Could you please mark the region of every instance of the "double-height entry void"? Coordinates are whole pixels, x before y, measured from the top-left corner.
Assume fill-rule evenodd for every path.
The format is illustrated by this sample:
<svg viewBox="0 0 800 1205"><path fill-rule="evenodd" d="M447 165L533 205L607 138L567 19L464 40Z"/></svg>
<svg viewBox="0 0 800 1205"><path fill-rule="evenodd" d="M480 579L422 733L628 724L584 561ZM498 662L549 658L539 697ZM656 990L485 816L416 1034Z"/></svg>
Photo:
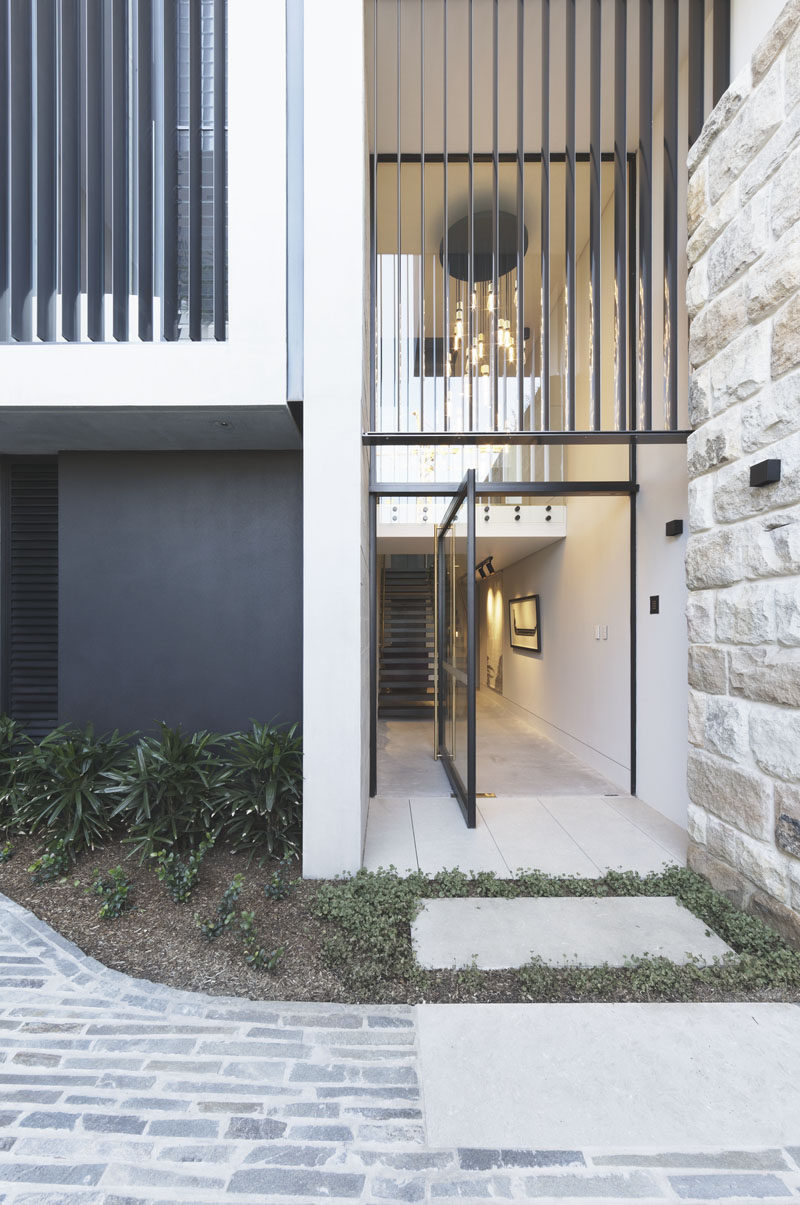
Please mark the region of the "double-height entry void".
<svg viewBox="0 0 800 1205"><path fill-rule="evenodd" d="M686 688L682 537L665 535L686 513L685 441L688 427L685 265L686 152L725 85L727 4L666 0L367 0L367 114L370 158L370 415L363 441L370 454L372 605L371 626L371 797L367 861L392 800L410 812L411 860L424 864L425 833L488 830L502 859L543 866L544 833L575 839L579 853L561 871L641 862L606 838L619 820L644 828L661 835L661 855L685 819ZM523 540L549 505L551 534L537 547ZM518 529L516 555L510 538L499 551L503 521ZM570 757L575 782L552 773ZM402 733L426 731L422 743ZM441 864L454 864L452 845Z"/></svg>

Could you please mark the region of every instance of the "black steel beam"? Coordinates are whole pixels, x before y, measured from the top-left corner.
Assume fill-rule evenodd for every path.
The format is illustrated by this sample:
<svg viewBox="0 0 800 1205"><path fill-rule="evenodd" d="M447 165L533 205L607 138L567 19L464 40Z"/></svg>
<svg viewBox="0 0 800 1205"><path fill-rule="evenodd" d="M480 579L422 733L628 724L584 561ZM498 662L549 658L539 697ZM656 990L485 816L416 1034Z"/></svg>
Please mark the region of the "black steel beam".
<svg viewBox="0 0 800 1205"><path fill-rule="evenodd" d="M215 340L220 341L227 339L228 293L227 266L228 247L227 186L227 0L214 0L214 103L213 198L213 256L214 270L213 303Z"/></svg>
<svg viewBox="0 0 800 1205"><path fill-rule="evenodd" d="M443 87L443 152L442 159L443 181L443 282L444 354L447 359L447 368L443 363L442 368L444 373L443 390L444 394L443 417L442 427L447 431L450 420L450 382L449 367L451 363L450 352L451 328L450 299L449 252L449 221L448 138L448 36L449 32L447 0L443 0L442 6L443 18L443 61L442 65ZM461 346L462 363L464 354L464 340L462 335Z"/></svg>
<svg viewBox="0 0 800 1205"><path fill-rule="evenodd" d="M476 723L477 719L476 710L478 650L479 636L477 620L475 573L471 570L476 561L476 526L475 503L476 492L475 469L470 469L467 474L467 494L465 504L467 508L467 554L466 563L469 569L466 575L467 613L467 761L466 821L468 828L476 828L476 796L477 792L476 773L477 738Z"/></svg>
<svg viewBox="0 0 800 1205"><path fill-rule="evenodd" d="M519 496L538 497L561 496L627 496L639 487L626 481L570 482L476 482L476 496ZM458 493L461 483L394 483L377 483L369 492L372 497L449 497ZM454 502L456 510L462 499L457 498ZM452 505L447 514L453 510Z"/></svg>
<svg viewBox="0 0 800 1205"><path fill-rule="evenodd" d="M638 397L638 408L633 427L646 430L652 428L652 163L653 89L653 0L640 0L639 15L639 155L638 292L639 296Z"/></svg>
<svg viewBox="0 0 800 1205"><path fill-rule="evenodd" d="M450 164L469 164L469 152L450 151L445 154ZM492 152L476 152L472 155L475 164L492 164L494 157ZM514 165L517 161L517 152L498 152L498 160L500 164ZM421 160L420 154L415 152L403 152L400 158L403 164L418 164ZM527 151L524 155L525 163L541 163L543 155L541 151ZM399 157L393 152L380 152L377 157L379 163L390 163L395 164ZM444 153L428 151L425 156L426 162L440 164L445 157ZM550 163L566 163L566 153L551 150L549 157ZM575 163L590 163L590 152L575 151ZM614 162L614 152L608 151L601 153L602 162Z"/></svg>
<svg viewBox="0 0 800 1205"><path fill-rule="evenodd" d="M678 0L664 0L664 97L663 200L664 310L663 317L664 391L664 405L663 426L676 430L678 421L678 145L678 75L679 71Z"/></svg>
<svg viewBox="0 0 800 1205"><path fill-rule="evenodd" d="M50 0L37 0L37 19L36 51L37 59L37 298L37 336L43 341L50 342L56 339L57 263L57 182L58 178L57 139L58 108L57 101L57 12Z"/></svg>
<svg viewBox="0 0 800 1205"><path fill-rule="evenodd" d="M730 84L730 33L731 19L730 0L713 0L712 49L712 101L715 106Z"/></svg>
<svg viewBox="0 0 800 1205"><path fill-rule="evenodd" d="M164 254L163 273L163 336L166 341L176 341L179 335L178 236L178 37L177 0L164 0L164 40L163 152L164 156L163 171Z"/></svg>
<svg viewBox="0 0 800 1205"><path fill-rule="evenodd" d="M704 90L705 78L705 0L689 0L688 93L688 141L690 146L698 139L704 122L705 106Z"/></svg>
<svg viewBox="0 0 800 1205"><path fill-rule="evenodd" d="M637 590L637 465L637 442L632 438L629 453L629 478L634 487L630 493L629 532L629 595L630 685L630 793L635 796L637 788L638 711L637 662L638 625Z"/></svg>
<svg viewBox="0 0 800 1205"><path fill-rule="evenodd" d="M565 304L566 312L564 406L563 425L565 430L574 430L576 422L576 176L575 142L576 138L576 0L564 0L566 24L565 102L566 140L565 207Z"/></svg>
<svg viewBox="0 0 800 1205"><path fill-rule="evenodd" d="M550 259L550 169L551 161L550 134L550 0L542 0L541 11L542 24L541 35L541 101L542 117L541 142L542 146L540 159L541 163L541 289L542 295L540 389L541 393L541 424L543 429L550 429L550 298L551 292Z"/></svg>
<svg viewBox="0 0 800 1205"><path fill-rule="evenodd" d="M112 254L113 334L116 341L126 341L129 336L129 247L128 214L129 203L128 134L129 105L128 96L128 0L115 0L112 10L112 212L111 220Z"/></svg>
<svg viewBox="0 0 800 1205"><path fill-rule="evenodd" d="M6 343L10 337L10 245L9 241L10 223L10 113L11 103L10 54L10 30L9 7L7 1L0 0L0 342Z"/></svg>
<svg viewBox="0 0 800 1205"><path fill-rule="evenodd" d="M469 0L469 24L468 37L469 53L468 76L468 234L469 255L468 268L468 285L465 312L467 331L466 381L468 386L468 415L462 415L462 425L465 420L467 429L472 430L477 420L475 409L476 385L478 377L477 371L473 371L472 354L473 339L476 335L472 304L474 285L474 214L475 210L474 167L475 162L474 155L474 0Z"/></svg>
<svg viewBox="0 0 800 1205"><path fill-rule="evenodd" d="M10 109L11 139L10 170L11 208L10 228L13 233L10 247L11 269L11 336L15 341L28 342L32 339L33 253L32 209L33 203L32 113L33 109L32 80L32 12L30 0L11 0Z"/></svg>
<svg viewBox="0 0 800 1205"><path fill-rule="evenodd" d="M191 341L199 341L202 337L202 303L203 299L202 274L202 4L189 4L189 333Z"/></svg>
<svg viewBox="0 0 800 1205"><path fill-rule="evenodd" d="M627 0L615 0L614 55L615 78L614 85L614 271L615 275L614 428L621 431L627 424L627 404L628 276L627 253L628 249L627 200L628 185L627 122Z"/></svg>
<svg viewBox="0 0 800 1205"><path fill-rule="evenodd" d="M86 244L87 322L87 337L93 341L104 341L105 236L105 75L104 0L86 0Z"/></svg>
<svg viewBox="0 0 800 1205"><path fill-rule="evenodd" d="M419 0L420 38L419 46L420 56L420 118L419 125L421 161L420 167L420 266L418 288L419 326L419 429L425 431L424 411L425 399L425 121L426 117L425 104L425 61L424 0ZM434 408L434 426L435 424L435 406ZM435 272L435 265L431 271Z"/></svg>
<svg viewBox="0 0 800 1205"><path fill-rule="evenodd" d="M525 31L525 0L517 0L517 68L516 72L517 108L517 166L516 177L517 199L517 273L516 338L517 398L517 425L520 431L524 428L525 345L524 341L525 315L525 218L524 203L525 169L524 138L525 86L524 57Z"/></svg>
<svg viewBox="0 0 800 1205"><path fill-rule="evenodd" d="M397 234L397 253L395 269L395 308L394 323L396 335L395 340L396 413L397 427L398 433L401 429L402 354L401 345L401 281L400 277L402 257L402 146L401 135L402 91L402 17L401 0L395 0L396 11L396 180Z"/></svg>
<svg viewBox="0 0 800 1205"><path fill-rule="evenodd" d="M9 242L10 220L10 106L11 96L10 63L10 32L9 9L7 0L0 0L0 342L8 342L10 335L10 246Z"/></svg>
<svg viewBox="0 0 800 1205"><path fill-rule="evenodd" d="M601 117L602 7L601 0L590 0L590 273L591 307L590 344L591 350L590 401L590 426L596 431L602 426L601 412L601 161Z"/></svg>
<svg viewBox="0 0 800 1205"><path fill-rule="evenodd" d="M500 429L499 398L499 377L500 357L498 343L499 321L499 158L499 0L492 0L492 210L492 282L493 304L490 326L490 366L492 426Z"/></svg>
<svg viewBox="0 0 800 1205"><path fill-rule="evenodd" d="M632 436L640 443L685 442L691 432L684 430L565 431L542 431L516 432L455 432L363 432L361 443L365 446L432 446L437 445L452 446L465 445L469 446L560 445L595 443L627 444Z"/></svg>
<svg viewBox="0 0 800 1205"><path fill-rule="evenodd" d="M141 341L152 341L153 337L153 151L152 58L152 0L139 0L138 15L138 82L137 167L138 189L138 334ZM190 13L199 6L190 4Z"/></svg>
<svg viewBox="0 0 800 1205"><path fill-rule="evenodd" d="M369 619L370 633L369 695L370 703L369 738L369 793L371 798L377 794L377 758L378 652L377 597L377 499L371 498L369 504L369 557L370 603Z"/></svg>
<svg viewBox="0 0 800 1205"><path fill-rule="evenodd" d="M80 8L79 0L62 0L61 13L61 285L62 303L62 334L66 341L72 342L80 340L81 230L81 157Z"/></svg>

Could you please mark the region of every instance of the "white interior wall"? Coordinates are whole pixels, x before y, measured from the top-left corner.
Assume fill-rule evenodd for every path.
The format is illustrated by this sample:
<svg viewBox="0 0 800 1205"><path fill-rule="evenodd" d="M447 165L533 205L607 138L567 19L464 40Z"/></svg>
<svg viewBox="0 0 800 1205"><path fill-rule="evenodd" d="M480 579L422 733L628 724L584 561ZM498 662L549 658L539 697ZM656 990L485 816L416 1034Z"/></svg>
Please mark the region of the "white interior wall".
<svg viewBox="0 0 800 1205"><path fill-rule="evenodd" d="M629 502L623 497L568 499L568 537L505 569L502 574L503 618L503 697L522 710L534 725L627 792L630 786L629 689ZM542 651L538 654L510 648L507 609L510 598L539 593ZM595 640L594 625L608 625L608 639ZM488 587L481 589L481 613L485 622Z"/></svg>
<svg viewBox="0 0 800 1205"><path fill-rule="evenodd" d="M686 787L688 686L687 681L688 643L686 621L687 596L684 565L686 533L679 537L666 537L664 524L671 519L682 519L688 529L686 450L684 444L640 446L638 453L638 475L640 490L637 501L637 680L638 684L637 733L637 795L684 828L687 822L688 796ZM650 615L649 606L651 595L659 595L660 607L658 615Z"/></svg>
<svg viewBox="0 0 800 1205"><path fill-rule="evenodd" d="M502 695L540 730L627 791L630 785L629 503L626 498L567 499L568 523L566 539L514 564L479 587L479 675L482 689L487 689L487 663L491 658L489 627L500 619L503 629ZM686 826L688 801L686 787L687 727L685 538L665 536L665 523L687 515L686 447L677 445L643 445L638 451L637 544L637 795L676 823ZM508 600L530 593L540 594L542 637L541 655L511 649L508 633ZM597 460L613 456L613 449L593 448L569 450L570 477L598 477ZM595 625L608 625L608 640L595 640ZM659 614L650 615L650 595L659 596Z"/></svg>

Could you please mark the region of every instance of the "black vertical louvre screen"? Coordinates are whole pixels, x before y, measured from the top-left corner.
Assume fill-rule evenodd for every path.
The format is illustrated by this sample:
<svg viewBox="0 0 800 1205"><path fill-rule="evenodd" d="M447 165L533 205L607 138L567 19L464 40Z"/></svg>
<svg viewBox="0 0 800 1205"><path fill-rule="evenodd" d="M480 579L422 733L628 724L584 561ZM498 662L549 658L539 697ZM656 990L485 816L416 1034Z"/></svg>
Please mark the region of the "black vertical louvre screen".
<svg viewBox="0 0 800 1205"><path fill-rule="evenodd" d="M58 469L56 460L10 461L7 471L4 572L5 580L5 631L3 635L5 673L4 704L9 714L22 725L28 734L38 738L50 731L58 723Z"/></svg>
<svg viewBox="0 0 800 1205"><path fill-rule="evenodd" d="M227 0L0 0L0 342L227 339Z"/></svg>
<svg viewBox="0 0 800 1205"><path fill-rule="evenodd" d="M685 354L688 320L684 300L686 265L681 233L687 183L684 150L703 124L724 56L730 7L716 0L708 11L716 60L704 54L705 8L695 0L366 0L371 201L373 427L396 438L378 453L378 480L457 480L470 465L444 443L400 457L403 434L673 432L688 426ZM495 481L509 467L486 443ZM535 459L551 475L558 453Z"/></svg>

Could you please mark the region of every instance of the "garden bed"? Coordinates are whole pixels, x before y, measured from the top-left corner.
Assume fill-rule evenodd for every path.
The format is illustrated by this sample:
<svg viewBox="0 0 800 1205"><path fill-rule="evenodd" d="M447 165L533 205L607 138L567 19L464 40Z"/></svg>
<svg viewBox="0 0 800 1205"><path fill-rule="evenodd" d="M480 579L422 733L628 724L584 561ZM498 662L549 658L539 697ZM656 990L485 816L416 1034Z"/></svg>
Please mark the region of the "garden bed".
<svg viewBox="0 0 800 1205"><path fill-rule="evenodd" d="M281 862L258 863L221 846L207 852L188 901L174 903L155 873L153 859L141 866L127 844L118 840L79 856L67 875L36 886L28 869L42 849L42 843L28 838L12 841L13 857L0 865L0 891L28 908L87 953L116 970L183 989L261 999L357 1002L431 1002L761 1000L800 1001L800 956L757 919L738 911L690 871L673 869L658 875L611 874L600 880L557 879L534 872L511 881L447 871L428 879L419 874L403 879L390 872L362 873L352 878L321 883L300 880L296 861L289 872L290 889L284 898L268 898L264 886L286 877ZM409 928L421 898L449 896L675 895L737 951L737 957L707 968L692 964L682 968L663 959L646 959L624 968L552 969L536 963L510 971L423 971L414 963ZM104 875L118 864L132 885L125 910L116 918L99 919L100 900L86 891L98 870ZM255 938L266 951L285 949L272 972L247 965L239 921L242 912L252 912ZM238 873L245 878L231 923L213 941L204 937L198 922L215 918L222 895Z"/></svg>

